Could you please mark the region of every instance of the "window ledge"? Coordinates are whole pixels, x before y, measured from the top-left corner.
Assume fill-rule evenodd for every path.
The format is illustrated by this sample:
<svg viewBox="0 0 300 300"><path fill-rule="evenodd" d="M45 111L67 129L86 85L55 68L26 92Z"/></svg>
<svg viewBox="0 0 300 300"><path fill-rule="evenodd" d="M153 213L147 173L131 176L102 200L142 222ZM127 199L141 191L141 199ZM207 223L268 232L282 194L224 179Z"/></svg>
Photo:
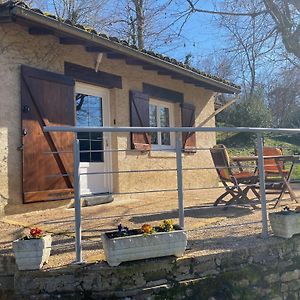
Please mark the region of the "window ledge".
<svg viewBox="0 0 300 300"><path fill-rule="evenodd" d="M149 156L149 157L160 158L176 158L176 152L174 151L170 151L172 150L167 151L161 150L163 151L150 151Z"/></svg>

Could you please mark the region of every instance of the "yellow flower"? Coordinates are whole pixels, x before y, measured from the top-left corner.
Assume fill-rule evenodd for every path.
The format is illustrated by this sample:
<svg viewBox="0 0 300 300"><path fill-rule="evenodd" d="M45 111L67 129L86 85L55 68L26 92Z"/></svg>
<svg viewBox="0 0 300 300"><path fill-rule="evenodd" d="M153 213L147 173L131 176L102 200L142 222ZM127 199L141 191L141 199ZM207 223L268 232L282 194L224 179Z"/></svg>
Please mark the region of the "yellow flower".
<svg viewBox="0 0 300 300"><path fill-rule="evenodd" d="M160 226L159 226L162 231L172 231L174 230L173 225L173 221L171 220L164 220Z"/></svg>
<svg viewBox="0 0 300 300"><path fill-rule="evenodd" d="M154 231L152 226L149 224L143 224L141 228L144 233L149 234L153 233L153 231Z"/></svg>

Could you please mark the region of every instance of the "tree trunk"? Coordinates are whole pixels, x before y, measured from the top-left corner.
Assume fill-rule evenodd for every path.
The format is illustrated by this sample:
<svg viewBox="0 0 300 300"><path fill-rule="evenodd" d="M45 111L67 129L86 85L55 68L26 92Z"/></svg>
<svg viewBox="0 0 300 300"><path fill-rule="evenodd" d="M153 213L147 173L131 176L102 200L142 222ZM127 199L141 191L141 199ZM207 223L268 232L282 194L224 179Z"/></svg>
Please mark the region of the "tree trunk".
<svg viewBox="0 0 300 300"><path fill-rule="evenodd" d="M133 0L135 6L136 18L136 26L138 47L139 49L143 49L144 47L144 1L142 0Z"/></svg>
<svg viewBox="0 0 300 300"><path fill-rule="evenodd" d="M292 0L286 1L286 5L281 6L276 3L272 0L263 0L266 7L274 21L277 26L278 30L281 34L283 43L287 52L294 54L298 58L300 58L300 25L297 21L297 19L293 20L292 16L291 9L297 9L298 12L300 12L300 5L298 1ZM290 8L289 4L295 7Z"/></svg>

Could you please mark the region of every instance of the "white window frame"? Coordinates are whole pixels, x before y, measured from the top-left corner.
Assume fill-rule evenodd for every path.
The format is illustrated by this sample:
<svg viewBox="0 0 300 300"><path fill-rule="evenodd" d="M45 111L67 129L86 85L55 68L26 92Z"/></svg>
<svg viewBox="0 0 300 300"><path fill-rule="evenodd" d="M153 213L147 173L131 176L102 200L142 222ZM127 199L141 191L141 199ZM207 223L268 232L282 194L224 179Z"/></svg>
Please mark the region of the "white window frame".
<svg viewBox="0 0 300 300"><path fill-rule="evenodd" d="M164 107L169 109L169 127L173 127L175 126L174 119L175 105L172 103L155 99L151 98L149 100L149 106L154 105L158 107L157 112L157 127L160 127L160 114L159 116L160 107ZM161 142L161 132L158 132L158 143L160 144L153 144L151 143L152 148L155 149L165 149L167 150L172 148L175 147L175 137L174 132L172 133L171 131L170 136L170 145L162 145Z"/></svg>

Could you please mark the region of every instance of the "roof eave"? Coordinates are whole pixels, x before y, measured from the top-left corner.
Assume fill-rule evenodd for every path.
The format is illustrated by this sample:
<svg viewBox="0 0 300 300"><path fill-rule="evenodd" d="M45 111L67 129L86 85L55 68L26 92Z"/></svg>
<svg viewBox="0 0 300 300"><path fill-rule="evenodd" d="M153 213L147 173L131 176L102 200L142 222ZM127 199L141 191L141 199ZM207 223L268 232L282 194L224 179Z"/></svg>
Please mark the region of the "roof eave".
<svg viewBox="0 0 300 300"><path fill-rule="evenodd" d="M130 56L145 62L168 70L193 79L219 88L228 93L240 93L240 89L236 87L217 81L212 78L208 78L202 75L182 67L152 56L148 54L100 36L61 22L43 15L41 15L24 8L16 6L9 11L15 17L19 17L51 28L72 36L109 48L125 55Z"/></svg>

